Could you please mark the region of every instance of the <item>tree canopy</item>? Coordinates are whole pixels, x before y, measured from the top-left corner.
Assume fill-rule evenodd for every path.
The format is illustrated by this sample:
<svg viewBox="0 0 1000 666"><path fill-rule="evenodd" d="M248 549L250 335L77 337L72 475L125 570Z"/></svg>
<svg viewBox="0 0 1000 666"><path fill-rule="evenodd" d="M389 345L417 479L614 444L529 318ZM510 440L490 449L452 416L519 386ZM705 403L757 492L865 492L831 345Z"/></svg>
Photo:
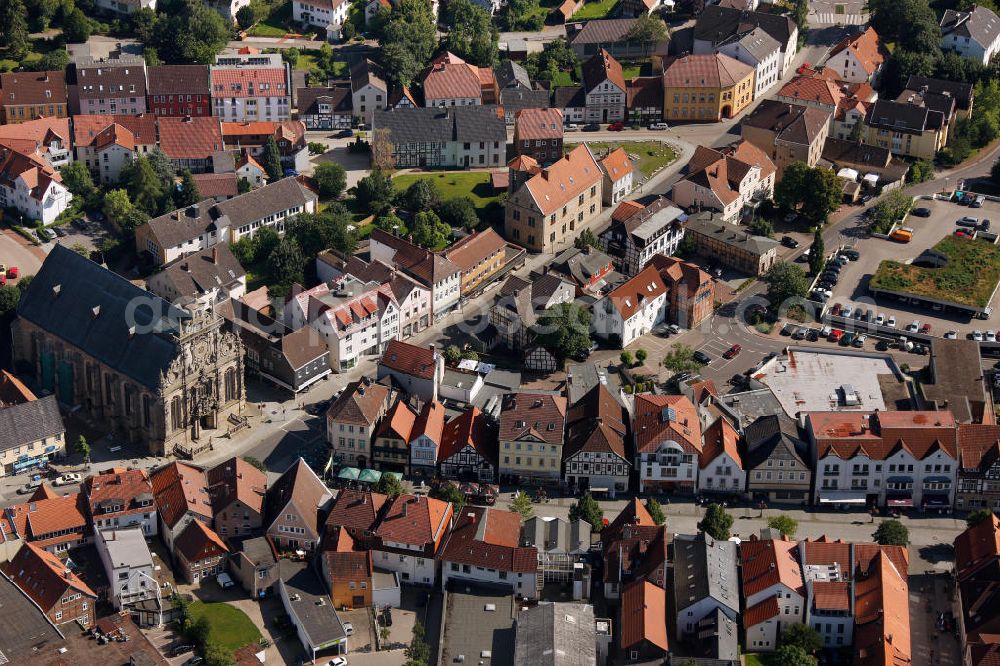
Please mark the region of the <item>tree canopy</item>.
<svg viewBox="0 0 1000 666"><path fill-rule="evenodd" d="M797 210L805 218L814 224L824 224L831 213L840 206L843 194L841 181L832 170L824 167L810 167L802 161L791 162L785 170L781 179L775 187L774 201L780 206L789 210Z"/></svg>
<svg viewBox="0 0 1000 666"><path fill-rule="evenodd" d="M463 196L447 200L438 207L437 212L440 218L449 225L456 228L463 228L469 231L476 229L480 223L473 201L468 197Z"/></svg>
<svg viewBox="0 0 1000 666"><path fill-rule="evenodd" d="M645 503L645 507L654 521L656 525L663 525L666 521L666 516L660 503L656 499L651 497Z"/></svg>
<svg viewBox="0 0 1000 666"><path fill-rule="evenodd" d="M814 275L818 275L823 266L825 259L825 248L821 228L817 227L814 233L814 237L813 242L810 248L809 261L810 270Z"/></svg>
<svg viewBox="0 0 1000 666"><path fill-rule="evenodd" d="M293 283L302 283L304 279L304 271L306 264L306 260L298 243L294 238L286 236L281 238L274 250L267 256L266 267L269 279L269 290L272 295L281 296L288 293Z"/></svg>
<svg viewBox="0 0 1000 666"><path fill-rule="evenodd" d="M450 244L452 232L451 228L438 217L433 211L428 210L417 213L415 217L412 230L413 242L420 246L433 251L442 250Z"/></svg>
<svg viewBox="0 0 1000 666"><path fill-rule="evenodd" d="M787 515L769 516L767 523L770 528L778 530L783 536L787 536L789 539L793 539L797 531L798 525L796 520Z"/></svg>
<svg viewBox="0 0 1000 666"><path fill-rule="evenodd" d="M666 355L663 360L663 366L667 369L676 373L693 373L699 370L702 365L693 357L694 349L688 345L680 343L674 343Z"/></svg>
<svg viewBox="0 0 1000 666"><path fill-rule="evenodd" d="M560 360L582 354L589 350L592 345L590 329L591 314L585 309L574 303L561 303L549 309L540 317L533 330L539 342Z"/></svg>
<svg viewBox="0 0 1000 666"><path fill-rule="evenodd" d="M731 530L734 520L732 516L725 511L721 505L712 503L707 506L703 519L697 525L698 529L718 540L728 540L731 535Z"/></svg>
<svg viewBox="0 0 1000 666"><path fill-rule="evenodd" d="M803 270L796 265L788 262L780 261L772 265L770 269L761 278L767 286L767 297L773 308L780 308L787 300L804 297L808 290L809 283Z"/></svg>
<svg viewBox="0 0 1000 666"><path fill-rule="evenodd" d="M266 172L269 182L273 182L280 179L283 174L280 151L274 136L269 136L258 159L258 161Z"/></svg>
<svg viewBox="0 0 1000 666"><path fill-rule="evenodd" d="M909 542L908 528L901 522L893 519L882 522L873 534L872 537L876 542L882 545L891 545L906 546Z"/></svg>
<svg viewBox="0 0 1000 666"><path fill-rule="evenodd" d="M379 480L374 487L374 491L391 497L395 497L403 493L403 489L402 483L396 475L391 473L383 473Z"/></svg>
<svg viewBox="0 0 1000 666"><path fill-rule="evenodd" d="M460 489L451 483L442 483L433 487L429 493L429 496L436 499L452 503L455 512L457 512L465 505L465 495Z"/></svg>
<svg viewBox="0 0 1000 666"><path fill-rule="evenodd" d="M219 12L197 0L161 0L151 22L147 13L141 20L146 23L137 33L147 46L155 48L157 55L166 64L211 64L232 37L233 30L226 23Z"/></svg>
<svg viewBox="0 0 1000 666"><path fill-rule="evenodd" d="M542 51L529 54L525 64L525 68L533 80L550 80L558 76L559 72L570 72L580 65L580 59L563 38L559 38L544 44Z"/></svg>
<svg viewBox="0 0 1000 666"><path fill-rule="evenodd" d="M669 33L666 25L662 19L655 15L651 14L642 13L629 30L626 36L628 40L639 42L658 41L665 41L669 38Z"/></svg>
<svg viewBox="0 0 1000 666"><path fill-rule="evenodd" d="M768 661L769 666L817 666L818 662L816 658L810 655L800 647L795 645L782 645L771 656Z"/></svg>
<svg viewBox="0 0 1000 666"><path fill-rule="evenodd" d="M510 511L518 513L521 515L522 519L530 518L534 511L531 499L523 490L517 492L508 507Z"/></svg>
<svg viewBox="0 0 1000 666"><path fill-rule="evenodd" d="M436 22L432 13L430 3L425 0L402 0L390 10L383 9L374 23L374 31L380 42L382 53L382 64L387 77L392 84L400 86L408 86L416 79L418 74L429 62L437 44Z"/></svg>
<svg viewBox="0 0 1000 666"><path fill-rule="evenodd" d="M319 189L320 194L323 198L330 199L337 199L342 195L346 187L347 178L345 168L341 165L335 162L324 162L316 166L313 177L316 181Z"/></svg>
<svg viewBox="0 0 1000 666"><path fill-rule="evenodd" d="M589 523L595 531L603 529L603 511L595 499L588 492L570 507L569 514L570 521L581 519Z"/></svg>
<svg viewBox="0 0 1000 666"><path fill-rule="evenodd" d="M445 22L449 27L447 38L447 49L471 64L482 67L492 67L498 62L498 49L499 33L490 15L483 7L468 0L449 0L445 14Z"/></svg>
<svg viewBox="0 0 1000 666"><path fill-rule="evenodd" d="M782 629L780 640L782 646L792 646L800 648L807 654L812 655L819 651L823 646L823 641L822 637L816 629L807 624L802 624L792 623Z"/></svg>
<svg viewBox="0 0 1000 666"><path fill-rule="evenodd" d="M431 178L420 178L412 183L404 192L402 198L403 205L409 210L415 212L427 211L435 208L439 206L441 200L441 196L437 186Z"/></svg>

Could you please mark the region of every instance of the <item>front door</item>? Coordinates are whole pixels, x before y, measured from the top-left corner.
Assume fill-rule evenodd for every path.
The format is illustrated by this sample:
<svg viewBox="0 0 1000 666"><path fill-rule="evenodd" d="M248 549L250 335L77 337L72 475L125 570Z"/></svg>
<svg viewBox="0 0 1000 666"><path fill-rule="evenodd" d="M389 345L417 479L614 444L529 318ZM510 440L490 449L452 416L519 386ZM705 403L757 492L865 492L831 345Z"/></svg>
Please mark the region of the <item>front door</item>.
<svg viewBox="0 0 1000 666"><path fill-rule="evenodd" d="M602 122L607 124L608 120L608 109L604 108L602 112Z"/></svg>

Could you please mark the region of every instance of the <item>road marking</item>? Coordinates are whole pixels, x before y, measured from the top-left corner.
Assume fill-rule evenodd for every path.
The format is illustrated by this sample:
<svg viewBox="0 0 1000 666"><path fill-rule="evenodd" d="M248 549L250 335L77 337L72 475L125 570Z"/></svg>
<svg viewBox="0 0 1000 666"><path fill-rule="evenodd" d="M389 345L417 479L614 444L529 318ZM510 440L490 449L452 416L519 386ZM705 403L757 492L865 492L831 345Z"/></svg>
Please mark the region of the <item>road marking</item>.
<svg viewBox="0 0 1000 666"><path fill-rule="evenodd" d="M867 22L867 17L863 14L838 14L831 12L823 12L815 15L816 19L810 23L815 26L822 25L861 25Z"/></svg>

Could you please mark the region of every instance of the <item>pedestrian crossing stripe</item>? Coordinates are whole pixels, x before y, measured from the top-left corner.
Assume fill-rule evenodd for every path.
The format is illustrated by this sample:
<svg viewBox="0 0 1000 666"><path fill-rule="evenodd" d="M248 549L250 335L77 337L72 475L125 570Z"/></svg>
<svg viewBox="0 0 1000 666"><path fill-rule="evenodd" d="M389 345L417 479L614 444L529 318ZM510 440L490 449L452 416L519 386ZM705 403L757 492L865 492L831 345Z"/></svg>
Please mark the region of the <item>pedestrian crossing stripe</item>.
<svg viewBox="0 0 1000 666"><path fill-rule="evenodd" d="M862 14L837 14L832 12L816 13L816 18L812 23L815 25L835 25L839 24L848 25L862 25L867 22L867 16Z"/></svg>

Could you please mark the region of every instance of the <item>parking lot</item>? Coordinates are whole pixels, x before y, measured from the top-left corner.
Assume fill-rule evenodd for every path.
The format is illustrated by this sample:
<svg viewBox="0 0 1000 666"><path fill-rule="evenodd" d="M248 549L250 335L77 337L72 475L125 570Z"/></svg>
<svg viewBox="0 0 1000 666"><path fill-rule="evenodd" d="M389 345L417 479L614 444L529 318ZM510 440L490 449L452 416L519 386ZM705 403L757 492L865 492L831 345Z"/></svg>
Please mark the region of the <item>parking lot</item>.
<svg viewBox="0 0 1000 666"><path fill-rule="evenodd" d="M828 303L831 307L835 304L859 306L895 319L897 328L902 330L914 320L931 326L930 335L941 336L947 331L956 330L959 338L966 337L974 330L1000 330L999 300L995 296L991 304L993 312L988 320L975 319L967 312L936 310L927 305L911 303L907 300L884 296L873 298L868 289L869 281L882 261L889 259L907 263L956 230L955 220L967 215L985 219L993 218L1000 225L1000 204L988 201L981 209L970 209L950 202L925 200L918 200L916 206L929 208L932 214L927 218L909 216L903 224L913 230L913 238L908 244L872 237L855 247L861 254L860 259L843 266L838 284L831 290L833 294ZM986 242L979 239L968 242Z"/></svg>

